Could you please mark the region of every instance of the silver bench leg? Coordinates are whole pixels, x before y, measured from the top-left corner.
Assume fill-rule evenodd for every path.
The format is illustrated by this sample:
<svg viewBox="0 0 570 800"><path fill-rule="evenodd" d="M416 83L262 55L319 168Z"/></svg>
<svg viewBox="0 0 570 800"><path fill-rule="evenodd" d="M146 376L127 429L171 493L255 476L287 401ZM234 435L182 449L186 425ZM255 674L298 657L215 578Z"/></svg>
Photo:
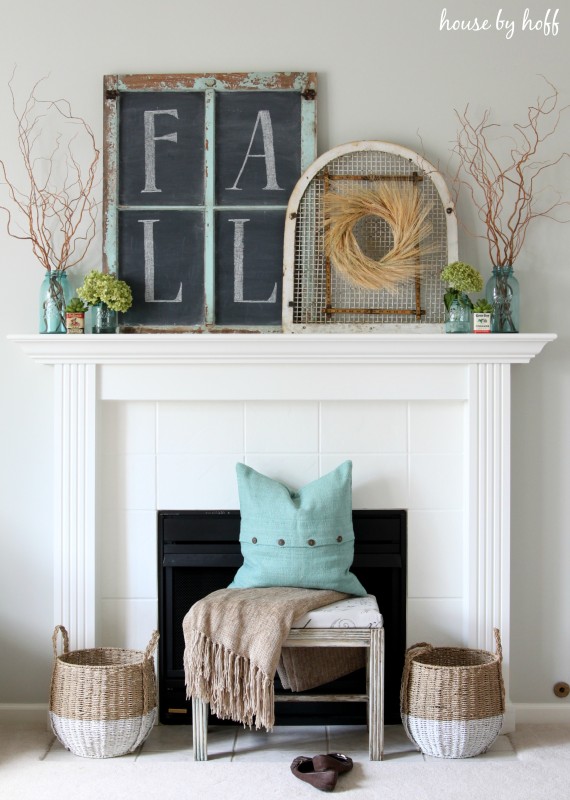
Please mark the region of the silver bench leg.
<svg viewBox="0 0 570 800"><path fill-rule="evenodd" d="M368 670L368 689L369 699L368 703L369 723L369 755L371 761L382 760L384 741L384 711L383 707L384 695L384 628L373 628L371 631Z"/></svg>
<svg viewBox="0 0 570 800"><path fill-rule="evenodd" d="M207 761L207 753L208 717L209 707L208 703L193 697L192 700L192 707L193 723L192 727L193 735L193 753L195 761Z"/></svg>

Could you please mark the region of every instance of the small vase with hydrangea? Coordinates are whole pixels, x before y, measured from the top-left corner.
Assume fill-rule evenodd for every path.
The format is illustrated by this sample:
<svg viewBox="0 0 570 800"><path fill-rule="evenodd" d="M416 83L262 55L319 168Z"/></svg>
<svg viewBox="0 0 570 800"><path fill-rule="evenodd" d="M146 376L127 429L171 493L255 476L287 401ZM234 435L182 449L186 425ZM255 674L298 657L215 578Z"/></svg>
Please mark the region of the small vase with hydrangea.
<svg viewBox="0 0 570 800"><path fill-rule="evenodd" d="M77 291L77 295L89 306L93 307L92 333L98 334L115 333L117 328L117 312L125 312L132 306L132 292L128 284L111 273L104 273L94 270L86 276L82 285Z"/></svg>
<svg viewBox="0 0 570 800"><path fill-rule="evenodd" d="M442 281L448 285L443 298L446 311L445 326L446 333L470 333L472 329L472 316L473 304L467 293L474 292L480 292L483 288L483 280L480 272L467 263L457 261L449 264L443 269L440 276Z"/></svg>

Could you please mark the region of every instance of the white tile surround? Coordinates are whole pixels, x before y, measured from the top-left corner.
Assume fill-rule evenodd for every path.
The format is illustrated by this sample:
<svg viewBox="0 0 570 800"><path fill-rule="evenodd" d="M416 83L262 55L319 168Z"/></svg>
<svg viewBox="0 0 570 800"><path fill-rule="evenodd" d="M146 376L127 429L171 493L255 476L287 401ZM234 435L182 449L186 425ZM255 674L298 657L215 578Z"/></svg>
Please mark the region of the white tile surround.
<svg viewBox="0 0 570 800"><path fill-rule="evenodd" d="M348 458L353 460L353 504L355 508L408 508L409 535L408 636L410 642L428 638L445 644L461 641L463 596L462 475L466 413L466 401L368 401L332 402L320 401L104 402L101 423L100 543L100 611L97 640L115 646L142 647L138 632L152 630L157 618L156 559L156 509L231 509L239 507L235 476L235 462L241 461L296 488L317 478ZM134 630L128 624L133 617L141 621ZM444 430L457 432L450 439Z"/></svg>
<svg viewBox="0 0 570 800"><path fill-rule="evenodd" d="M54 623L63 622L73 634L72 648L98 644L144 648L157 621L156 509L238 508L234 463L240 461L296 487L315 479L349 457L353 462L353 507L408 509L408 640L492 648L492 626L501 628L505 656L504 669L508 693L510 528L510 365L529 362L554 335L485 336L404 333L371 335L167 335L55 337L11 336L32 359L54 366L55 409L61 409L56 428Z"/></svg>

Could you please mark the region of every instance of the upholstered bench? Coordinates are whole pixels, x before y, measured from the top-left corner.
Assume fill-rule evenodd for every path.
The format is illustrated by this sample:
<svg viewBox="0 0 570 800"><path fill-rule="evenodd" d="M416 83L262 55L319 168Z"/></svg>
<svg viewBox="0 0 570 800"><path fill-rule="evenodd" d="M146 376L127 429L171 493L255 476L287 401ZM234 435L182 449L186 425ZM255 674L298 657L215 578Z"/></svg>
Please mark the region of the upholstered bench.
<svg viewBox="0 0 570 800"><path fill-rule="evenodd" d="M368 653L365 694L337 695L307 695L298 694L276 695L275 702L367 702L370 760L381 760L383 752L384 642L383 619L374 596L368 595L364 597L353 597L316 609L294 621L284 647L368 647ZM193 720L193 748L195 760L207 760L207 738L208 704L194 697L192 702Z"/></svg>

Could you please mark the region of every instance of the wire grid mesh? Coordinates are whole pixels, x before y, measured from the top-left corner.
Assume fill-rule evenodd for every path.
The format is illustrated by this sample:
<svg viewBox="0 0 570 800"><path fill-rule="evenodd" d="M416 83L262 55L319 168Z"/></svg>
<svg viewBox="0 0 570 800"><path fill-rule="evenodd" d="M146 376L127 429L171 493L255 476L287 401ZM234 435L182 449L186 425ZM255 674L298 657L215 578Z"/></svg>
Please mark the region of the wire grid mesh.
<svg viewBox="0 0 570 800"><path fill-rule="evenodd" d="M429 176L408 158L378 150L364 150L345 154L332 160L310 181L299 206L296 228L293 307L293 324L382 324L441 323L444 318L440 272L447 263L448 240L445 208L436 186ZM324 214L325 170L333 179L334 190L342 194L356 193L373 186L368 176L418 176L417 186L423 201L430 209L428 217L432 229L428 240L422 243L420 302L423 313L419 320L414 313L396 313L403 309L416 312L416 285L414 280L401 284L395 291L371 290L350 283L332 266L330 270L330 308L335 309L351 309L350 313L327 313L327 267L324 252ZM354 233L360 247L369 257L379 259L393 247L393 235L387 223L376 217L365 217L355 226ZM334 176L367 176L362 180L335 180ZM374 309L384 309L384 313L374 313Z"/></svg>

